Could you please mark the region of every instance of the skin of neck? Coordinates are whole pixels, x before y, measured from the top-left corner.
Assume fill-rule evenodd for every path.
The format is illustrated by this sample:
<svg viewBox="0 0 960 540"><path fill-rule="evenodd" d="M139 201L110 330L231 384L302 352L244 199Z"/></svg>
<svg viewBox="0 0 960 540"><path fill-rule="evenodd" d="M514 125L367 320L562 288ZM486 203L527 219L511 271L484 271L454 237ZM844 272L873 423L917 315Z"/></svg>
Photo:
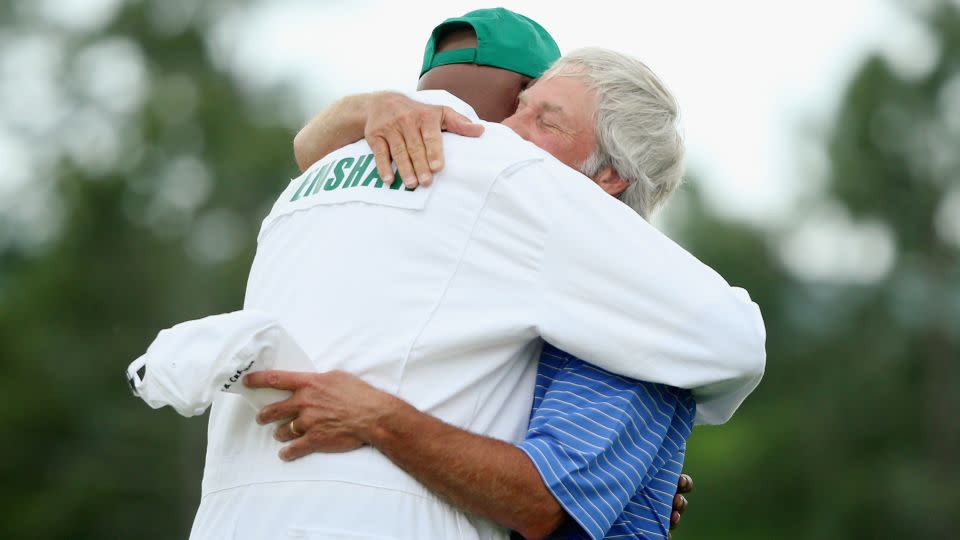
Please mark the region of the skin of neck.
<svg viewBox="0 0 960 540"><path fill-rule="evenodd" d="M532 79L524 75L504 69L473 64L450 64L432 68L420 78L417 90L446 90L471 106L482 120L498 123L511 115L516 110L518 94L526 88ZM435 52L477 47L477 37L470 27L451 31L440 39Z"/></svg>

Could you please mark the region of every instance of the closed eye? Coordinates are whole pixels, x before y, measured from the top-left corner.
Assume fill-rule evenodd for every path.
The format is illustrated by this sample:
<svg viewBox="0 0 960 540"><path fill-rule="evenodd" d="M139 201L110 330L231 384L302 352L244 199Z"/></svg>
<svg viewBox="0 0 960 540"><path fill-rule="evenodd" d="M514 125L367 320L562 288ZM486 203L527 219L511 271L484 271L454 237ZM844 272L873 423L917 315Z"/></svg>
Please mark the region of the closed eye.
<svg viewBox="0 0 960 540"><path fill-rule="evenodd" d="M549 129L557 130L560 128L556 125L546 121L542 115L538 117L538 122L545 127Z"/></svg>

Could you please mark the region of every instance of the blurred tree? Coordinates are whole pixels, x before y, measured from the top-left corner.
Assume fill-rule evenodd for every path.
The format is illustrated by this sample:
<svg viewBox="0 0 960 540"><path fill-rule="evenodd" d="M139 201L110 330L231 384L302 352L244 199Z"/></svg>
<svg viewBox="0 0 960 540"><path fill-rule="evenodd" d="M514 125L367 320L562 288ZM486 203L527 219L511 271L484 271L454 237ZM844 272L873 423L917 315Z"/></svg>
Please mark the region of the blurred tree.
<svg viewBox="0 0 960 540"><path fill-rule="evenodd" d="M53 95L59 98L20 116L8 100L0 127L16 131L44 162L35 164L38 174L0 205L0 280L0 339L4 371L0 386L6 405L0 411L0 465L4 485L0 499L0 539L186 538L198 499L204 452L204 419L186 421L168 410L155 412L132 399L120 374L161 329L183 320L239 308L260 220L275 193L296 170L291 153L292 129L266 126L252 114L254 101L279 104L283 95L245 95L242 87L209 60L206 29L225 9L221 1L187 9L185 2L125 2L98 29L77 29L56 18L56 2L2 2L1 52L19 51L19 58L4 57L6 64L46 58L30 51L54 51ZM42 222L16 221L28 204L59 209ZM184 9L175 25L160 11L177 7ZM52 234L30 236L37 226L51 228ZM60 111L45 127L40 119Z"/></svg>
<svg viewBox="0 0 960 540"><path fill-rule="evenodd" d="M681 233L690 249L732 281L748 287L764 310L768 334L768 372L760 387L729 427L695 431L687 465L701 480L694 508L677 538L924 538L953 539L960 528L960 496L953 488L960 479L960 426L955 417L960 410L960 177L960 16L956 2L940 2L914 14L929 34L934 60L925 72L919 55L908 73L879 54L868 59L849 85L827 143L832 166L825 197L847 209L853 221L875 223L891 239L897 254L889 270L873 281L856 284L804 279L783 271L777 254L785 235L767 234L768 250L761 234L741 226L717 221L706 212L693 212Z"/></svg>
<svg viewBox="0 0 960 540"><path fill-rule="evenodd" d="M210 59L209 27L238 2L127 1L85 26L57 16L57 2L20 0L0 4L0 137L12 132L30 148L22 164L35 173L13 190L0 181L0 348L5 375L0 382L7 406L0 410L0 473L0 538L185 538L197 503L203 459L203 420L185 421L169 410L151 411L128 395L119 374L160 329L182 320L239 308L259 222L284 179L294 174L290 128L264 124L262 112L283 104L284 92L248 92ZM729 426L695 431L687 467L698 480L694 503L676 537L721 539L954 538L958 526L957 457L960 446L958 353L960 336L960 75L960 16L956 3L941 2L922 15L937 52L928 72L903 74L880 56L868 59L851 82L827 144L833 167L823 198L848 212L851 220L874 222L896 251L890 267L863 281L812 279L790 267L782 248L791 231L770 231L719 219L690 187L674 205L676 237L734 284L746 287L762 307L767 325L769 368L763 383ZM49 74L51 88L30 79L33 72Z"/></svg>

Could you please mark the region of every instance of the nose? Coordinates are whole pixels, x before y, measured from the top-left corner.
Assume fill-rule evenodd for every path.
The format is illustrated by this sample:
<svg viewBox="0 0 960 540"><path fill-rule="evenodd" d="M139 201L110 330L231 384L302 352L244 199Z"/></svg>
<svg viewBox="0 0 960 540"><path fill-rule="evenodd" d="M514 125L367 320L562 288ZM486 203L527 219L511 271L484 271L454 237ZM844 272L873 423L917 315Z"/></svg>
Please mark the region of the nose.
<svg viewBox="0 0 960 540"><path fill-rule="evenodd" d="M529 116L520 111L517 111L511 116L505 119L502 124L510 128L522 138L526 140L530 140L529 121L526 117Z"/></svg>

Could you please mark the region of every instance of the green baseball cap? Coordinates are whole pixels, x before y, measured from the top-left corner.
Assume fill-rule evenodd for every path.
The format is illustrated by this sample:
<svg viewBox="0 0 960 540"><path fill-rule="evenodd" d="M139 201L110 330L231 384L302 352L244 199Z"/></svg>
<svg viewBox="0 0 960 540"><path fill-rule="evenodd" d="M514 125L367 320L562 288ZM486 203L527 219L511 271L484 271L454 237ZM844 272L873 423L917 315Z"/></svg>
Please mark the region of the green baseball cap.
<svg viewBox="0 0 960 540"><path fill-rule="evenodd" d="M539 76L560 57L559 48L548 32L540 25L527 17L503 8L474 10L460 17L450 18L435 27L427 43L421 72L421 76L432 68L443 65L461 63L470 63L501 68L535 78ZM476 32L477 48L450 50L439 53L435 52L437 40L447 32L461 27L470 27Z"/></svg>

